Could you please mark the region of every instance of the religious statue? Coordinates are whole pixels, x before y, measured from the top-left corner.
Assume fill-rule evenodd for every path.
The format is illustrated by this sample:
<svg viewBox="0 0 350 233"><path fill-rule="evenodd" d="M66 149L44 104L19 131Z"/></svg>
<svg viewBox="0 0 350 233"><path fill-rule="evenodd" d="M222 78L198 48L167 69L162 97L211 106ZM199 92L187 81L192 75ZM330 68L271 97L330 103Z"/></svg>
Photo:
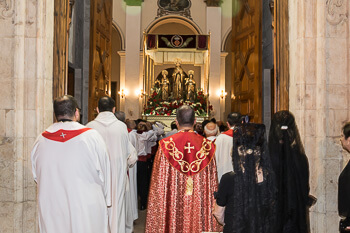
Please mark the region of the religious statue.
<svg viewBox="0 0 350 233"><path fill-rule="evenodd" d="M186 88L186 100L193 101L195 100L195 84L196 86L194 79L194 72L193 70L189 70L189 76L186 80L185 86Z"/></svg>
<svg viewBox="0 0 350 233"><path fill-rule="evenodd" d="M167 101L169 97L169 85L170 83L168 77L167 79L168 72L167 70L163 70L162 73L162 78L160 84L162 96L162 100L165 101Z"/></svg>
<svg viewBox="0 0 350 233"><path fill-rule="evenodd" d="M180 66L181 64L179 60L176 61L176 66L174 70L172 75L173 81L173 98L183 98L183 80L185 75L184 74L182 67Z"/></svg>

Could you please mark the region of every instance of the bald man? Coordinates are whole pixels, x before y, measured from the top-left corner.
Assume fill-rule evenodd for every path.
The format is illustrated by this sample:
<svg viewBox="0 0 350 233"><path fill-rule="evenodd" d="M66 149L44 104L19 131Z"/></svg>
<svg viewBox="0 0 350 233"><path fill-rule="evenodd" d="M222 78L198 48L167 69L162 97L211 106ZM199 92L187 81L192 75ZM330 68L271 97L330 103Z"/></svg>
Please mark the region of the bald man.
<svg viewBox="0 0 350 233"><path fill-rule="evenodd" d="M207 139L211 141L215 141L218 133L219 128L218 127L216 123L210 122L206 124L204 128L204 133Z"/></svg>

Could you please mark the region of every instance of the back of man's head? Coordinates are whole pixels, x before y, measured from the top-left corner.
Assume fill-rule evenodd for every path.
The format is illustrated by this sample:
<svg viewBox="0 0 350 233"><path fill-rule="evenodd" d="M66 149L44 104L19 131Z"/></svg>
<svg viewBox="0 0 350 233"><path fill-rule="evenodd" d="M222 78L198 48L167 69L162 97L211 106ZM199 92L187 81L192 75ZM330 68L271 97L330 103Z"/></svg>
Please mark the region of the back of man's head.
<svg viewBox="0 0 350 233"><path fill-rule="evenodd" d="M125 122L126 118L125 113L122 111L116 111L115 114L116 118L121 121L124 122Z"/></svg>
<svg viewBox="0 0 350 233"><path fill-rule="evenodd" d="M180 126L184 126L191 127L194 125L195 119L195 113L194 111L191 107L187 105L184 105L177 109L176 118L179 125Z"/></svg>
<svg viewBox="0 0 350 233"><path fill-rule="evenodd" d="M98 104L98 106L99 112L103 112L108 111L112 112L114 107L115 107L115 101L110 97L107 96L100 98Z"/></svg>
<svg viewBox="0 0 350 233"><path fill-rule="evenodd" d="M228 114L227 120L231 127L232 126L233 126L237 124L241 123L242 117L240 113L236 112L231 112L233 113Z"/></svg>
<svg viewBox="0 0 350 233"><path fill-rule="evenodd" d="M217 124L213 123L214 122L209 122L209 124L208 122L204 128L204 132L206 137L215 136L216 136L218 132L218 128Z"/></svg>
<svg viewBox="0 0 350 233"><path fill-rule="evenodd" d="M126 122L127 128L133 130L131 129L136 129L137 127L135 126L137 126L135 121L133 120L131 120L127 119Z"/></svg>
<svg viewBox="0 0 350 233"><path fill-rule="evenodd" d="M174 120L171 124L171 130L177 129L177 126L175 121Z"/></svg>
<svg viewBox="0 0 350 233"><path fill-rule="evenodd" d="M58 121L62 119L73 119L75 115L75 113L78 107L77 101L76 100L73 96L69 95L65 95L59 97L54 100L54 112L55 116Z"/></svg>

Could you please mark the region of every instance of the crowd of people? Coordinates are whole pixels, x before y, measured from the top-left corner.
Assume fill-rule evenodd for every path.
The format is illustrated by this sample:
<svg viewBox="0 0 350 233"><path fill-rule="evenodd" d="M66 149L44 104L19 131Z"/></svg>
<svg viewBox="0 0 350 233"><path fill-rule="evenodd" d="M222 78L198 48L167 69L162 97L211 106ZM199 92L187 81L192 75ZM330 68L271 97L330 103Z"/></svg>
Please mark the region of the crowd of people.
<svg viewBox="0 0 350 233"><path fill-rule="evenodd" d="M109 97L103 97L98 101L97 117L85 126L79 123L80 115L76 100L67 94L54 100L54 113L57 121L37 138L31 154L33 175L38 188L38 211L40 233L133 233L133 223L138 217L138 211L147 210L145 231L149 233L165 232L178 233L216 232L259 233L310 233L308 212L310 207L316 202L316 198L310 195L308 162L293 115L288 111L281 111L274 114L267 140L264 124L248 123L247 118L236 112L228 114L226 123L214 119L196 122L195 113L190 106L185 105L177 109L176 120L170 124L171 131L165 130L165 124L161 122L151 122L141 119L126 119L123 112L115 112L115 101ZM345 231L350 229L347 224L349 217L348 184L349 164L341 174L339 193L342 202L341 215L346 218L341 223ZM349 152L350 123L343 127L342 146Z"/></svg>

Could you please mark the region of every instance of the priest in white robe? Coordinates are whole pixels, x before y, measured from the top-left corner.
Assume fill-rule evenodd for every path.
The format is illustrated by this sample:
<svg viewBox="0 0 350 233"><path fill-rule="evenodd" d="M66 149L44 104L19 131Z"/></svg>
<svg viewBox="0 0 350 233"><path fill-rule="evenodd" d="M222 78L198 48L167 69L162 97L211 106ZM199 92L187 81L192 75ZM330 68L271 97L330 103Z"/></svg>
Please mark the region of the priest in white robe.
<svg viewBox="0 0 350 233"><path fill-rule="evenodd" d="M133 152L133 148L129 140L128 132L125 124L117 119L114 114L115 110L115 101L109 97L102 97L99 101L97 110L99 114L95 119L87 124L87 126L97 130L101 135L105 141L109 152L111 165L112 183L112 206L108 209L110 229L112 233L126 233L126 206L125 193L128 186L128 181L127 172L128 166L136 162L136 153Z"/></svg>
<svg viewBox="0 0 350 233"><path fill-rule="evenodd" d="M138 205L137 184L137 164L136 162L134 166L129 168L129 173L130 189L131 201L130 206L131 204L132 218L134 222L138 217ZM139 148L138 143L137 135L136 124L134 120L126 120L126 123L129 134L129 138L131 143L135 149Z"/></svg>
<svg viewBox="0 0 350 233"><path fill-rule="evenodd" d="M218 179L219 183L221 179L221 178L225 173L233 171L232 154L233 141L234 133L234 127L235 125L240 123L242 118L240 113L233 112L233 113L228 114L227 120L227 124L229 128L229 130L224 132L217 137L215 141L216 147L215 157L217 165Z"/></svg>
<svg viewBox="0 0 350 233"><path fill-rule="evenodd" d="M31 155L33 177L37 183L39 228L41 233L97 233L108 233L108 225L107 206L111 206L110 165L106 145L99 133L76 122L80 118L77 102L72 96L65 96L57 98L54 102L55 115L58 122L53 124L43 133L39 135L35 143Z"/></svg>

